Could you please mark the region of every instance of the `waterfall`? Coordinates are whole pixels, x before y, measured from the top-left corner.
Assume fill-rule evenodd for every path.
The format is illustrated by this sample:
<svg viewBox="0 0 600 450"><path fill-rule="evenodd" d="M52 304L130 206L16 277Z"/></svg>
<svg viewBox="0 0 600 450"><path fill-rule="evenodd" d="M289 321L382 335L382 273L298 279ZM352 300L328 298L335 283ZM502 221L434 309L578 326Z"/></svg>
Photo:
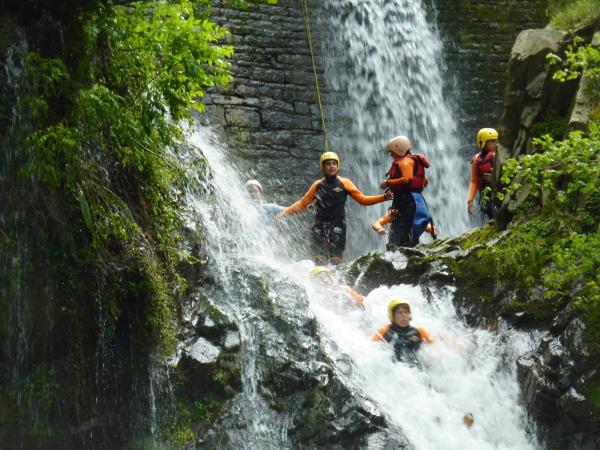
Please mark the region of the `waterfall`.
<svg viewBox="0 0 600 450"><path fill-rule="evenodd" d="M310 313L316 317L322 346L335 365L336 371L352 393L368 399L381 411L390 427L401 430L416 450L447 449L538 449L531 426L520 403L514 363L517 356L532 348L540 338L507 330L496 333L466 327L454 311L451 289L435 291L425 296L420 288L402 285L380 287L367 294L364 310L349 301L333 286L325 286L310 276L311 261L294 261L288 248L285 235L277 231L280 224L264 225L245 192L232 151L218 143L209 129L194 130L187 141L208 160L207 178L202 187L202 194L190 193L190 226L198 219L202 224L217 276L225 294L215 300L238 324L241 336L243 392L233 399L225 423L229 445L219 448L292 448L287 435L290 418L272 410L261 394L261 370L257 363L260 356L265 324L257 311L240 274L249 272L267 280L285 279L307 292ZM425 328L438 339L420 352L421 370L393 361L391 348L371 341L372 333L387 322L387 302L395 297L411 301L414 324ZM268 301L277 310L291 308L281 300L287 295L279 284L270 284ZM468 411L475 416L475 424L470 430L461 420ZM330 269L331 277L340 278L336 269ZM304 307L301 302L293 308Z"/></svg>
<svg viewBox="0 0 600 450"><path fill-rule="evenodd" d="M442 89L445 69L440 37L420 0L332 0L320 6L316 27L322 31L314 38L320 49L320 61L324 69L328 108L327 117L332 150L339 152L342 162L342 176L348 176L366 194L381 193L379 186L391 164L391 159L384 150L387 141L397 135L407 135L413 143L413 153L424 153L432 163L427 173L430 183L424 193L436 225L443 237L459 234L470 228L466 209L467 177L471 163L460 158L456 113L451 100L446 98ZM348 257L385 247L383 238L372 232L369 225L383 214L389 203L367 208L349 204L348 217Z"/></svg>

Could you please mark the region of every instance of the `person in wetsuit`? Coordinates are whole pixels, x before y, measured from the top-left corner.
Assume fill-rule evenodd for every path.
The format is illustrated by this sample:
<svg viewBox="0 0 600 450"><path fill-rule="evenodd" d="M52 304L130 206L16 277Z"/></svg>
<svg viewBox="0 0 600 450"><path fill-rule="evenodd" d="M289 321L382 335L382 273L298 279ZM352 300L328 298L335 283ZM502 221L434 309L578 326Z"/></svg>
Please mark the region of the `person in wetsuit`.
<svg viewBox="0 0 600 450"><path fill-rule="evenodd" d="M261 183L254 179L246 181L245 186L247 191L254 203L262 217L266 219L272 219L285 208L274 203L265 203L263 196L263 188Z"/></svg>
<svg viewBox="0 0 600 450"><path fill-rule="evenodd" d="M314 182L302 198L282 211L277 217L278 218L299 213L306 210L313 203L317 212L312 230L312 247L315 263L321 265L329 263L336 264L340 263L346 242L346 227L345 206L348 194L360 204L366 206L376 204L392 198L392 194L388 192L383 195L365 196L349 179L338 176L340 168L340 160L337 154L333 152L324 152L320 158L320 167L324 177Z"/></svg>
<svg viewBox="0 0 600 450"><path fill-rule="evenodd" d="M494 210L492 201L483 197L483 190L487 187L491 187L492 183L492 175L494 164L496 148L496 144L498 137L498 132L492 128L483 128L478 131L476 139L478 147L480 151L473 157L471 167L471 177L468 194L468 213L472 216L475 212L475 208L473 202L478 191L479 193L479 207L482 214L482 222L485 215L491 220L494 216Z"/></svg>
<svg viewBox="0 0 600 450"><path fill-rule="evenodd" d="M389 212L391 216L391 223L388 243L385 250L393 250L399 246L412 247L418 244L420 235L425 229L428 223L432 223L432 219L425 201L421 193L427 182L425 171L430 165L425 155L411 154L412 144L407 136L396 136L390 140L386 146L386 150L393 157L393 162L385 180L380 183L380 187L393 192L393 202Z"/></svg>
<svg viewBox="0 0 600 450"><path fill-rule="evenodd" d="M373 341L384 341L388 343L393 347L396 359L410 364L419 365L417 357L417 352L423 343L432 343L432 338L423 328L410 326L411 316L410 305L405 301L393 299L388 306L388 314L390 323L379 329L373 337Z"/></svg>

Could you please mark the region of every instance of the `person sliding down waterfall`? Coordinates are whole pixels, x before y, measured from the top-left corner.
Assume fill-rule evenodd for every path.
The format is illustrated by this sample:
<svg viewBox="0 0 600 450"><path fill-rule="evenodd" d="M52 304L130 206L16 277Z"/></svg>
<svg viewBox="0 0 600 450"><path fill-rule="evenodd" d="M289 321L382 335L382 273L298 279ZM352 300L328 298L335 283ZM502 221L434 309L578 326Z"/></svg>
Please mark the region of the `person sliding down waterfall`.
<svg viewBox="0 0 600 450"><path fill-rule="evenodd" d="M410 326L411 316L410 305L405 301L394 299L388 304L388 315L390 323L378 330L371 340L376 341L383 341L388 343L393 347L396 359L413 365L420 366L417 357L417 353L422 343L432 343L432 339L428 333L422 328Z"/></svg>
<svg viewBox="0 0 600 450"><path fill-rule="evenodd" d="M476 194L480 191L479 201L479 205L482 217L486 216L491 220L494 216L493 202L489 199L484 199L483 194L483 190L487 187L491 187L494 162L495 158L496 144L498 137L498 132L492 128L483 128L478 131L476 138L477 144L480 151L473 157L471 167L471 177L468 194L468 212L470 216L476 212L473 203Z"/></svg>
<svg viewBox="0 0 600 450"><path fill-rule="evenodd" d="M391 224L389 238L386 250L393 250L398 246L412 247L418 244L420 236L429 224L433 225L433 221L425 201L421 193L426 183L425 169L431 166L425 155L411 154L412 144L407 136L396 136L390 140L386 146L386 150L394 159L387 175L389 177L381 182L380 187L393 192L393 203L389 212L391 216Z"/></svg>
<svg viewBox="0 0 600 450"><path fill-rule="evenodd" d="M321 265L329 263L336 264L341 262L346 240L346 229L345 206L348 194L360 204L366 206L373 205L390 199L394 196L388 192L383 195L365 196L349 179L338 176L340 168L340 160L337 154L333 152L324 152L320 158L320 167L324 177L314 182L303 197L277 215L278 219L305 211L313 202L316 207L315 223L312 229L312 247L315 263Z"/></svg>
<svg viewBox="0 0 600 450"><path fill-rule="evenodd" d="M340 294L346 299L351 301L358 306L363 306L366 297L350 287L340 283L333 277L329 267L319 266L314 266L309 272L310 278L319 282L326 290L331 291L334 296L338 296Z"/></svg>

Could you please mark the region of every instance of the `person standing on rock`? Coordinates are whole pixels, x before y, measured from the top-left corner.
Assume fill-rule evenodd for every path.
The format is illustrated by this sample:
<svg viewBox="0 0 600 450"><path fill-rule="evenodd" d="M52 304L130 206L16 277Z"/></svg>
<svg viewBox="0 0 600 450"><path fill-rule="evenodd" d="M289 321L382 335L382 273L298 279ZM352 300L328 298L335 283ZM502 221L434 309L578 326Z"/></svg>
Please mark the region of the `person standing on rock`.
<svg viewBox="0 0 600 450"><path fill-rule="evenodd" d="M418 243L420 234L424 231L428 223L432 224L433 222L426 203L421 193L427 182L424 170L431 166L425 155L411 154L412 144L407 136L396 136L387 143L386 150L392 156L393 160L390 170L387 174L388 178L380 182L380 188L393 192L393 202L389 212L391 219L391 224L389 238L386 250L393 250L399 246L413 247ZM416 228L414 218L418 218Z"/></svg>
<svg viewBox="0 0 600 450"><path fill-rule="evenodd" d="M261 184L255 179L251 179L246 182L245 185L248 193L254 202L257 208L261 214L264 218L271 219L285 209L281 206L273 203L265 203L263 197L263 189Z"/></svg>
<svg viewBox="0 0 600 450"><path fill-rule="evenodd" d="M368 196L363 194L349 179L338 176L340 169L340 160L337 154L333 152L324 152L320 158L320 167L324 177L314 182L302 198L278 214L278 219L305 211L310 205L314 204L316 211L315 223L312 229L312 247L315 263L319 265L341 263L346 241L346 229L345 206L348 194L362 206L373 205L392 198L392 193L381 195Z"/></svg>
<svg viewBox="0 0 600 450"><path fill-rule="evenodd" d="M392 346L397 360L418 366L417 353L422 343L429 344L433 342L432 338L423 328L410 326L410 322L412 318L410 306L408 302L402 300L392 299L388 306L388 315L390 322L385 326L377 330L376 334L372 338L373 341L386 342Z"/></svg>
<svg viewBox="0 0 600 450"><path fill-rule="evenodd" d="M489 198L484 198L483 193L484 189L491 186L498 133L494 128L483 128L478 131L476 138L477 144L480 151L473 157L471 167L471 177L468 194L468 214L472 216L475 212L475 208L473 202L478 191L479 193L479 205L482 216L486 216L491 220L494 216L493 201Z"/></svg>

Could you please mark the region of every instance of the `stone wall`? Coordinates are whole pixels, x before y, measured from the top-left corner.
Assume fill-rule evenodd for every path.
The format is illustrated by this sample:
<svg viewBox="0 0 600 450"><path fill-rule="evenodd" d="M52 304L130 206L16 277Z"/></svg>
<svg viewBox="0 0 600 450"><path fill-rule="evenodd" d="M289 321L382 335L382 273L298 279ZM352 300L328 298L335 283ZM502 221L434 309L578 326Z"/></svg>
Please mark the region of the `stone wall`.
<svg viewBox="0 0 600 450"><path fill-rule="evenodd" d="M546 12L547 0L426 0L436 21L443 37L449 78L447 87L448 95L452 95L460 106L460 125L467 145L474 142L477 129L488 126L498 127L503 109L503 101L507 75L507 67L512 46L519 32L525 29L543 27L547 22Z"/></svg>
<svg viewBox="0 0 600 450"><path fill-rule="evenodd" d="M305 191L310 182L318 176L318 156L323 150L323 136L320 125L320 117L316 97L315 83L300 5L297 0L281 0L275 5L250 5L247 10L236 8L221 0L216 0L212 11L214 20L230 29L231 35L228 41L235 46L235 54L232 60L234 81L227 91L209 94L204 100L213 123L222 131L228 144L248 163L246 169L249 177L257 177L262 182L269 200L276 200L286 203ZM274 168L278 173L272 177Z"/></svg>

